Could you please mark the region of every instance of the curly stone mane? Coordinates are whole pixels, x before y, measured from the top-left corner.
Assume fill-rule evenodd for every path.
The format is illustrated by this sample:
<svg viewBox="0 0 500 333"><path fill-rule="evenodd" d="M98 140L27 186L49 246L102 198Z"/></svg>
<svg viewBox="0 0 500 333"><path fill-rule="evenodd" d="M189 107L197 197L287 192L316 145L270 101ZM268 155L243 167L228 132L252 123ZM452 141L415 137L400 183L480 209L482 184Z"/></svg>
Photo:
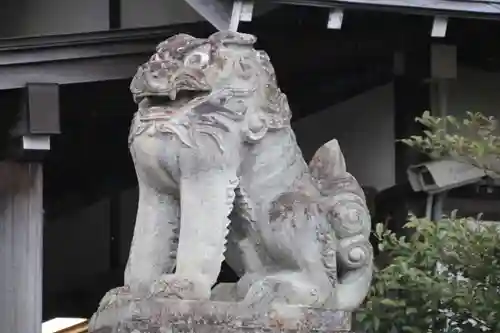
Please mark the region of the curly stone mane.
<svg viewBox="0 0 500 333"><path fill-rule="evenodd" d="M136 103L140 103L143 99L154 96L161 96L173 98L181 91L186 91L215 93L223 89L238 88L224 85L233 80L223 80L228 76L236 77L242 81L253 82L254 104L260 110L268 129L278 129L290 125L291 113L286 96L278 86L275 71L266 52L254 49L253 46L256 42L256 37L252 35L232 32L217 32L206 39L196 38L186 34L182 34L171 37L158 45L155 54L139 68L131 83L130 88Z"/></svg>

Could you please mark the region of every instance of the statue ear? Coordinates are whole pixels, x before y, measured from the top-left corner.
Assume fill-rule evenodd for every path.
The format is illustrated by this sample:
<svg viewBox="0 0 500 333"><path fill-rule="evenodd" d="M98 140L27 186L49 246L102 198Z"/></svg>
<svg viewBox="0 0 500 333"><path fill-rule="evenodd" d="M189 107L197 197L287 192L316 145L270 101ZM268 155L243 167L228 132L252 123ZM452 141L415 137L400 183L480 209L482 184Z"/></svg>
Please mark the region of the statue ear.
<svg viewBox="0 0 500 333"><path fill-rule="evenodd" d="M266 120L255 114L252 113L249 117L246 131L245 135L247 141L252 142L256 142L262 139L266 134L268 130L268 126Z"/></svg>

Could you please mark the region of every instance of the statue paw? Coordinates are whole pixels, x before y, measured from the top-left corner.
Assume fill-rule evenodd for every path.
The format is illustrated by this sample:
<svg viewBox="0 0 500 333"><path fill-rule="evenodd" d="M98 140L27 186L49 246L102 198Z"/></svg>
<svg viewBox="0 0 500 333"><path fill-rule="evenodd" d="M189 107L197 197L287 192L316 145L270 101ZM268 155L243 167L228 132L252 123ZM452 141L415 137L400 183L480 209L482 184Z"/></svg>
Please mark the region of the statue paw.
<svg viewBox="0 0 500 333"><path fill-rule="evenodd" d="M98 310L101 311L111 306L117 302L118 300L132 297L131 294L130 287L128 286L121 286L123 287L119 287L109 290L104 296L101 300L99 304Z"/></svg>
<svg viewBox="0 0 500 333"><path fill-rule="evenodd" d="M295 277L295 273L288 276L279 276L267 277L252 284L244 300L245 303L260 307L270 306L274 303L280 303L305 306L320 307L324 304L325 298L317 287L310 283Z"/></svg>
<svg viewBox="0 0 500 333"><path fill-rule="evenodd" d="M164 275L152 284L149 290L149 297L163 297L173 299L198 300L209 299L211 292L211 286L201 281L194 279L182 277L173 274L171 275Z"/></svg>

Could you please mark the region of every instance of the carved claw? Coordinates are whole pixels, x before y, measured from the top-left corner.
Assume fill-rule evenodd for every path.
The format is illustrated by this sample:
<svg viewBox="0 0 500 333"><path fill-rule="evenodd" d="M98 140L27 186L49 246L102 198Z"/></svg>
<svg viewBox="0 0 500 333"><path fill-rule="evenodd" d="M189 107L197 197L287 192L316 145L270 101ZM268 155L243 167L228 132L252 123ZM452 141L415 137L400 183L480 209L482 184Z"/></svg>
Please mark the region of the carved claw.
<svg viewBox="0 0 500 333"><path fill-rule="evenodd" d="M211 287L200 281L196 281L190 278L185 278L173 274L169 275L164 275L151 285L148 296L151 297L162 297L174 299L193 300L204 300L210 298L211 291Z"/></svg>
<svg viewBox="0 0 500 333"><path fill-rule="evenodd" d="M262 307L267 308L276 303L280 303L307 306L321 307L329 295L323 295L317 286L310 283L307 278L298 273L289 273L276 276L272 276L266 277L252 284L243 302L253 307L257 308Z"/></svg>
<svg viewBox="0 0 500 333"><path fill-rule="evenodd" d="M118 300L132 297L131 291L129 286L121 286L123 287L119 287L112 289L106 293L99 303L98 311L100 311L104 310L108 308L117 302Z"/></svg>

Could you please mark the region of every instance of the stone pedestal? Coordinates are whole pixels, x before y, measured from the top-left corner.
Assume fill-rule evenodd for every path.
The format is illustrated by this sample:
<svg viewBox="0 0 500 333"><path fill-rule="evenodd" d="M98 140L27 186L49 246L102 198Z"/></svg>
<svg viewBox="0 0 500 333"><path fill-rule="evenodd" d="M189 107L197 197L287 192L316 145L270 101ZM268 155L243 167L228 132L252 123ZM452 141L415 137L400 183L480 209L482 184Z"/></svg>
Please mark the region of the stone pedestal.
<svg viewBox="0 0 500 333"><path fill-rule="evenodd" d="M105 308L101 308L93 317L89 326L89 333L188 333L285 332L318 332L333 333L350 331L351 313L284 305L275 305L270 308L264 309L241 303L228 302L175 300L156 297L150 298L138 298L118 296L113 303Z"/></svg>

